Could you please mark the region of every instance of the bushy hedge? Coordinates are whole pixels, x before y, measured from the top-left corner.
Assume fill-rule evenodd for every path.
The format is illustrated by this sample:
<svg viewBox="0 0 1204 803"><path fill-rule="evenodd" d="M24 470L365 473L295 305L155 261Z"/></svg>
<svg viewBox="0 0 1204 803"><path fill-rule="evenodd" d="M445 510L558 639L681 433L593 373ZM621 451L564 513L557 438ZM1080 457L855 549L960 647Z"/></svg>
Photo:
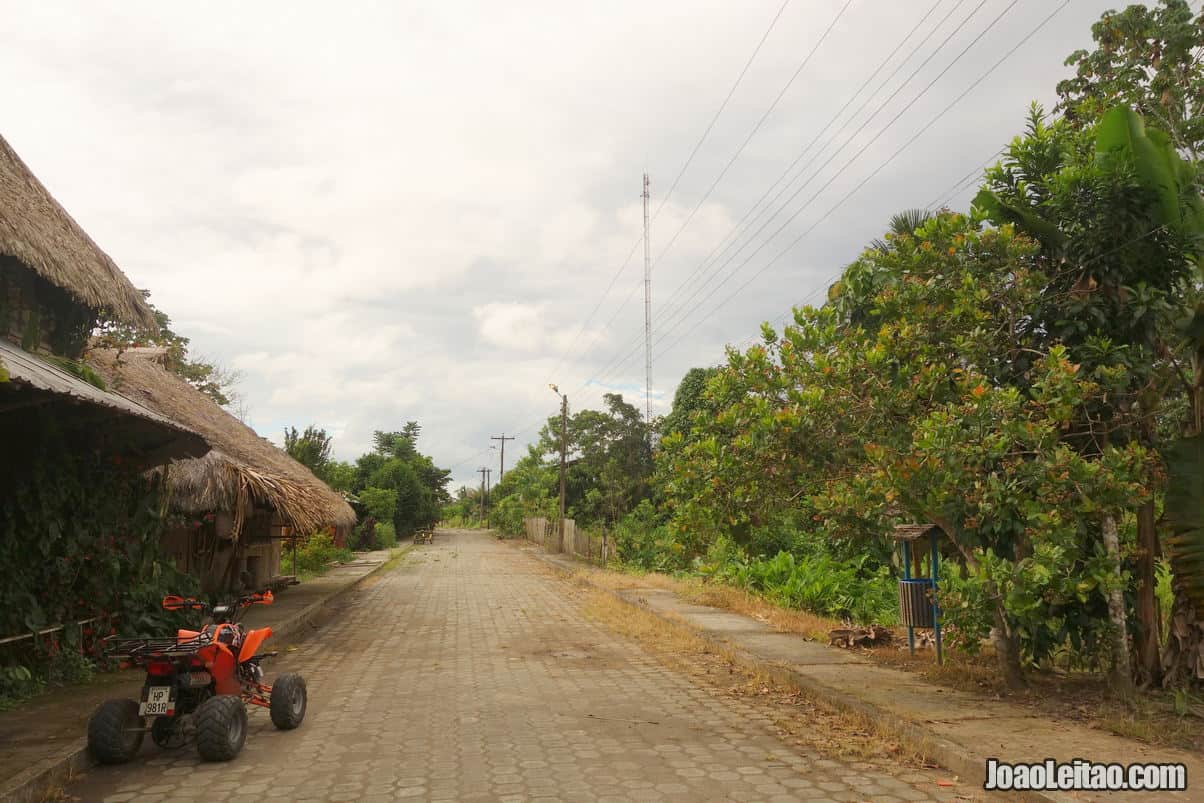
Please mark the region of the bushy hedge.
<svg viewBox="0 0 1204 803"><path fill-rule="evenodd" d="M887 566L867 570L867 559L841 560L818 549L799 556L783 550L771 558L759 557L750 558L730 540L721 537L704 560L698 563L697 571L706 577L763 594L778 604L860 624L894 624L899 620L896 585Z"/></svg>
<svg viewBox="0 0 1204 803"><path fill-rule="evenodd" d="M317 533L310 536L306 542L298 547L297 554L297 560L298 572L303 575L320 575L329 569L331 563L340 562L348 562L354 558L354 554L350 549L337 547L334 543L332 537L326 533Z"/></svg>

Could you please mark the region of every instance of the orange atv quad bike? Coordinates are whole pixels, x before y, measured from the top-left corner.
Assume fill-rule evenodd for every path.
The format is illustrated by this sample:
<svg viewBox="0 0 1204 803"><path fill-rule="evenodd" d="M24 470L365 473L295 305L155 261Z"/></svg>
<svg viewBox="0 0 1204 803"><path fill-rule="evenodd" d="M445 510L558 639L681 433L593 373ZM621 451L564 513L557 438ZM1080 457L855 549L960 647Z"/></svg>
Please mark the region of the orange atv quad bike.
<svg viewBox="0 0 1204 803"><path fill-rule="evenodd" d="M276 654L255 654L271 633L270 627L247 631L237 620L251 604L273 604L271 591L242 596L235 603L210 606L196 599L173 596L164 597L163 607L170 611L189 610L209 613L213 622L196 631L180 629L175 638L106 638L106 654L147 670L140 702L129 699L111 699L99 706L88 724L88 745L94 757L103 764L127 763L139 750L147 730L161 749L176 749L194 740L201 759L212 761L232 760L245 744L248 717L245 703L268 708L274 726L285 731L301 725L307 708L307 687L301 674L281 674L271 686L264 683L260 660Z"/></svg>

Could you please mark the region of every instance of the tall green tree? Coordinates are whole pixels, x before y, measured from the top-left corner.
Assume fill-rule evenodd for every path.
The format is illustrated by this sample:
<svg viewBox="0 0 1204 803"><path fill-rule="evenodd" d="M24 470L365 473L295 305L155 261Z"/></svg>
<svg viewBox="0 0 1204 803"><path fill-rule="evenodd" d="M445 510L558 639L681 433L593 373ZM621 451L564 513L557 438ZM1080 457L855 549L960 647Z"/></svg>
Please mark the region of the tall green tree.
<svg viewBox="0 0 1204 803"><path fill-rule="evenodd" d="M1091 27L1095 48L1074 51L1065 63L1076 68L1076 75L1057 84L1060 106L1071 126L1092 127L1107 111L1121 104L1134 110L1155 127L1167 133L1176 148L1198 160L1204 140L1204 63L1199 54L1204 44L1204 14L1194 14L1186 0L1162 0L1149 6L1134 3L1120 12L1108 11Z"/></svg>
<svg viewBox="0 0 1204 803"><path fill-rule="evenodd" d="M691 420L697 414L713 414L716 406L706 397L706 387L709 380L720 370L714 367L695 367L686 372L676 389L670 413L663 418L660 428L662 436L676 432L689 433Z"/></svg>
<svg viewBox="0 0 1204 803"><path fill-rule="evenodd" d="M621 394L604 394L605 410L582 410L570 416L567 427L568 463L566 486L567 506L575 517L585 522L614 523L651 493L650 480L653 466L648 427L637 407L626 402ZM538 450L554 462L559 459L561 422L559 416L553 416L541 431Z"/></svg>
<svg viewBox="0 0 1204 803"><path fill-rule="evenodd" d="M287 427L284 432L285 451L294 459L307 467L320 479L326 480L327 469L331 461L331 436L323 429L311 424L306 427L304 432L300 432L294 427Z"/></svg>
<svg viewBox="0 0 1204 803"><path fill-rule="evenodd" d="M1086 455L1098 454L1105 445L1133 441L1149 448L1155 445L1162 398L1177 385L1176 370L1168 350L1178 337L1176 327L1192 290L1192 269L1181 227L1170 223L1147 168L1132 149L1154 147L1139 116L1122 106L1111 110L1088 128L1062 120L1049 125L1035 106L1026 135L1013 141L1001 163L987 172L987 184L976 199L977 209L996 223L1013 222L1041 243L1041 261L1050 285L1036 304L1027 327L1039 341L1065 344L1073 360L1091 376L1104 379L1110 392L1093 399L1071 425L1065 438ZM1156 682L1160 674L1158 641L1159 621L1155 593L1155 560L1159 552L1152 497L1137 513L1138 533L1137 680L1142 683ZM1118 626L1123 622L1122 611L1114 611ZM1110 538L1111 521L1102 533Z"/></svg>
<svg viewBox="0 0 1204 803"><path fill-rule="evenodd" d="M357 459L355 469L356 477L355 490L370 489L386 490L392 494L395 502L392 518L396 531L400 534L411 532L420 527L432 525L439 520L442 506L451 500L446 486L450 480L450 471L436 467L431 458L418 451L417 442L421 429L417 422L410 421L399 431L376 431L373 436L374 450Z"/></svg>

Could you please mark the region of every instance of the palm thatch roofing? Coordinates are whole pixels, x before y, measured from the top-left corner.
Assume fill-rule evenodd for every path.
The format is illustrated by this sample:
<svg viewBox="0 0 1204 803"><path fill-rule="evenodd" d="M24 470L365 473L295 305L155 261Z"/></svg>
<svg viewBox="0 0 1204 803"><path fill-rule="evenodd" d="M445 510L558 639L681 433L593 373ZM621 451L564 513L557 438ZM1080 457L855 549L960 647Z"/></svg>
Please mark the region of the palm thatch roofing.
<svg viewBox="0 0 1204 803"><path fill-rule="evenodd" d="M357 517L347 502L305 467L179 377L167 371L161 363L162 349L139 348L123 350L93 350L87 359L114 391L185 425L201 434L214 448L204 457L174 463L165 468L172 491L172 507L180 513L193 514L214 511L231 511L234 517L233 536L237 537L254 507L270 507L277 511L285 523L304 535L329 527L351 526Z"/></svg>
<svg viewBox="0 0 1204 803"><path fill-rule="evenodd" d="M0 254L15 258L52 284L68 292L88 308L106 311L124 323L155 329L155 317L142 295L109 257L59 204L4 139L0 135Z"/></svg>

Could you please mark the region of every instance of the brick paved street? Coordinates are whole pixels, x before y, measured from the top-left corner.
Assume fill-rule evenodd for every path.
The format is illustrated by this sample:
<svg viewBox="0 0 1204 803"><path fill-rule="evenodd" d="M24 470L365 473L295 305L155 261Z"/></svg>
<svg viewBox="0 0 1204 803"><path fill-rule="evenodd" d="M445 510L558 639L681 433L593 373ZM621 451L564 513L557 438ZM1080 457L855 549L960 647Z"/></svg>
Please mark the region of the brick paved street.
<svg viewBox="0 0 1204 803"><path fill-rule="evenodd" d="M291 733L274 731L264 710L254 710L245 751L233 763L201 764L192 747L162 753L147 740L139 760L127 766L95 768L66 791L88 801L169 800L332 801L561 799L568 800L927 800L940 791L930 775L901 769L894 778L868 766L823 759L779 739L765 712L667 670L638 646L582 616L576 594L538 562L482 534L462 531L438 534L433 545L418 547L403 566L353 595L336 618L268 668L269 676L286 669L303 672L309 681L310 709L303 727Z"/></svg>

